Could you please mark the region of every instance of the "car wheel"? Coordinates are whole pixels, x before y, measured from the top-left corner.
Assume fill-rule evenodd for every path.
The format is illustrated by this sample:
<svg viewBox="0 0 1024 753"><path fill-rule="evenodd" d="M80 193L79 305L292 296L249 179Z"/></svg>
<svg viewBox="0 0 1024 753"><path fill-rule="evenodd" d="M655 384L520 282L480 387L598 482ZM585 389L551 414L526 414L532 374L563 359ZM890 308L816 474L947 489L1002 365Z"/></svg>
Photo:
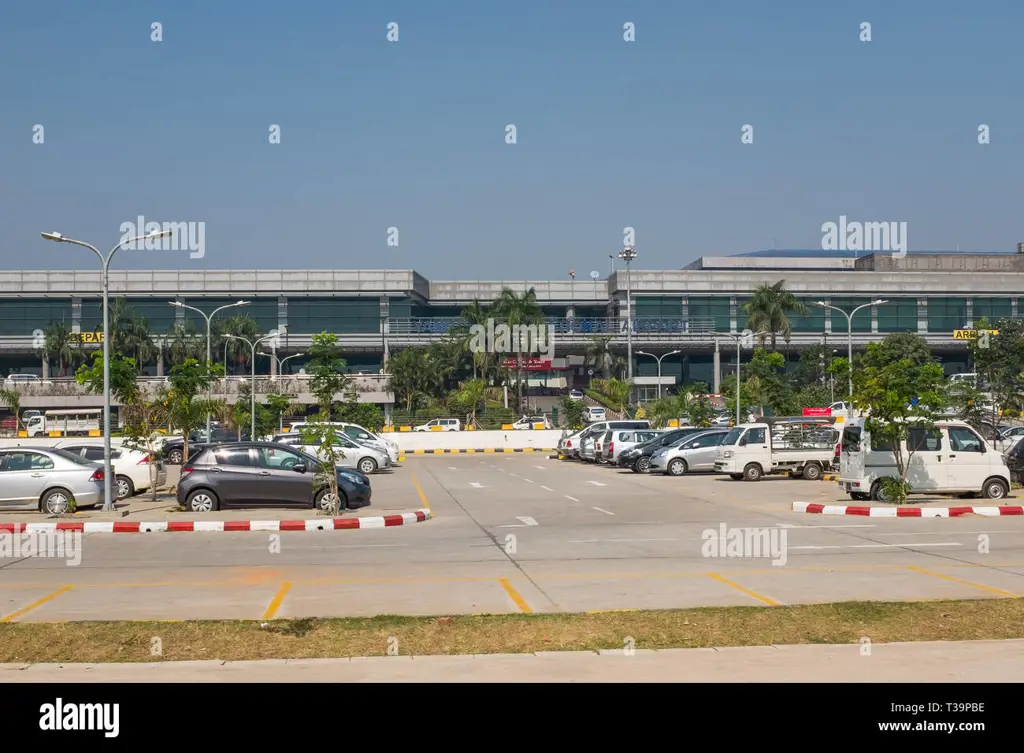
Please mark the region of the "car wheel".
<svg viewBox="0 0 1024 753"><path fill-rule="evenodd" d="M750 463L745 467L743 476L744 480L753 482L759 480L762 476L762 468L756 463Z"/></svg>
<svg viewBox="0 0 1024 753"><path fill-rule="evenodd" d="M183 460L183 451L179 449L172 449L168 454L168 463L174 465L178 465L182 464Z"/></svg>
<svg viewBox="0 0 1024 753"><path fill-rule="evenodd" d="M989 479L986 483L982 493L985 499L1001 499L1007 496L1008 489L1004 481L1000 479Z"/></svg>
<svg viewBox="0 0 1024 753"><path fill-rule="evenodd" d="M803 470L802 477L806 480L815 481L821 479L823 474L821 467L816 464L812 463L805 466Z"/></svg>
<svg viewBox="0 0 1024 753"><path fill-rule="evenodd" d="M365 475L369 475L377 471L378 466L376 461L372 458L367 457L360 460L357 466L359 471Z"/></svg>
<svg viewBox="0 0 1024 753"><path fill-rule="evenodd" d="M674 459L668 464L667 473L673 476L683 476L687 471L686 463L681 459L677 458Z"/></svg>
<svg viewBox="0 0 1024 753"><path fill-rule="evenodd" d="M316 495L314 507L324 512L329 512L332 508L334 499L334 495L329 488L324 488ZM338 515L347 507L347 498L342 490L339 489L341 499L337 509Z"/></svg>
<svg viewBox="0 0 1024 753"><path fill-rule="evenodd" d="M74 502L73 495L68 491L62 488L58 488L47 491L43 496L40 505L42 511L50 515L57 515L69 513Z"/></svg>
<svg viewBox="0 0 1024 753"><path fill-rule="evenodd" d="M121 500L129 498L135 494L135 488L131 479L126 476L119 475L115 477L117 495L117 499Z"/></svg>
<svg viewBox="0 0 1024 753"><path fill-rule="evenodd" d="M866 493L860 492L850 492L850 496L852 500L859 501L866 501L870 499L870 495Z"/></svg>
<svg viewBox="0 0 1024 753"><path fill-rule="evenodd" d="M219 500L213 492L205 489L201 489L191 492L186 501L185 508L190 512L204 513L219 510Z"/></svg>
<svg viewBox="0 0 1024 753"><path fill-rule="evenodd" d="M887 502L888 498L880 482L876 481L871 487L870 498L875 501Z"/></svg>
<svg viewBox="0 0 1024 753"><path fill-rule="evenodd" d="M633 470L638 473L647 473L650 469L651 461L649 457L643 456L636 460L633 466Z"/></svg>

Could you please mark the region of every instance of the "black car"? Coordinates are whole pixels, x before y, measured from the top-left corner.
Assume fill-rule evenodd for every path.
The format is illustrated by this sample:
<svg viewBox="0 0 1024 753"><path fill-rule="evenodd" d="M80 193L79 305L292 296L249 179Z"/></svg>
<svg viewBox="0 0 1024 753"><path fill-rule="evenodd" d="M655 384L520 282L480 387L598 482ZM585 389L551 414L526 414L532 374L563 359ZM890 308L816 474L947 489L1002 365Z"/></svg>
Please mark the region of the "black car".
<svg viewBox="0 0 1024 753"><path fill-rule="evenodd" d="M650 459L654 453L663 448L674 445L695 434L710 431L715 427L683 427L665 433L650 441L627 450L620 454L617 460L618 467L629 467L634 473L646 473L650 466Z"/></svg>
<svg viewBox="0 0 1024 753"><path fill-rule="evenodd" d="M167 439L160 451L161 456L169 465L180 465L184 457L184 439L180 437L172 437ZM199 453L211 444L205 439L206 430L190 432L188 449L190 458L197 457ZM238 433L225 428L219 427L213 427L211 431L212 443L217 443L234 441L238 441ZM242 439L248 439L248 431L242 431Z"/></svg>
<svg viewBox="0 0 1024 753"><path fill-rule="evenodd" d="M297 507L330 509L332 500L329 487L322 478L317 478L321 464L318 459L297 449L268 442L236 442L214 445L203 450L182 468L177 490L178 503L190 512L208 512L229 507ZM341 497L338 510L362 508L371 505L371 490L369 478L357 471L336 467L338 487Z"/></svg>
<svg viewBox="0 0 1024 753"><path fill-rule="evenodd" d="M1014 444L1004 455L1004 459L1010 474L1011 481L1018 484L1024 482L1024 438Z"/></svg>

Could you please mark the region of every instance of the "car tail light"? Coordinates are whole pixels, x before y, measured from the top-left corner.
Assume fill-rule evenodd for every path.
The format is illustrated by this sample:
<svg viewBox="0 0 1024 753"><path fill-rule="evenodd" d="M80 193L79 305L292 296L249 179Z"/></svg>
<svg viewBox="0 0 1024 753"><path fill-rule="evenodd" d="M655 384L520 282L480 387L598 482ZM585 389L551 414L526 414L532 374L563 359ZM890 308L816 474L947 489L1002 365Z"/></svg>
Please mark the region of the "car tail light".
<svg viewBox="0 0 1024 753"><path fill-rule="evenodd" d="M614 452L614 442L610 442L608 446L607 450L609 454L613 454Z"/></svg>
<svg viewBox="0 0 1024 753"><path fill-rule="evenodd" d="M97 469L90 478L91 481L103 481L105 476L104 475L104 469Z"/></svg>
<svg viewBox="0 0 1024 753"><path fill-rule="evenodd" d="M839 460L841 456L841 445L837 444L835 448L834 457L835 460Z"/></svg>
<svg viewBox="0 0 1024 753"><path fill-rule="evenodd" d="M150 458L148 454L138 461L137 465L142 465L151 463L150 462Z"/></svg>
<svg viewBox="0 0 1024 753"><path fill-rule="evenodd" d="M180 473L180 478L182 478L194 471L194 467L189 466L181 468Z"/></svg>

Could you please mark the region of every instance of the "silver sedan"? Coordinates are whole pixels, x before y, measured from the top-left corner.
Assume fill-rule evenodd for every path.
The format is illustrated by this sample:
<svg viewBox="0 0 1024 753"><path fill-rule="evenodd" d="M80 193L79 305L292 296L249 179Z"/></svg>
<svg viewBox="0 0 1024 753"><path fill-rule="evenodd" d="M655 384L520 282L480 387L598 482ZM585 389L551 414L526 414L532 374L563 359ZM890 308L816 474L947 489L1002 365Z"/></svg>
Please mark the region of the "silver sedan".
<svg viewBox="0 0 1024 753"><path fill-rule="evenodd" d="M103 502L104 490L104 470L102 464L88 460L79 455L53 448L20 447L0 449L0 508L39 510L50 515L64 514L74 507L94 506Z"/></svg>

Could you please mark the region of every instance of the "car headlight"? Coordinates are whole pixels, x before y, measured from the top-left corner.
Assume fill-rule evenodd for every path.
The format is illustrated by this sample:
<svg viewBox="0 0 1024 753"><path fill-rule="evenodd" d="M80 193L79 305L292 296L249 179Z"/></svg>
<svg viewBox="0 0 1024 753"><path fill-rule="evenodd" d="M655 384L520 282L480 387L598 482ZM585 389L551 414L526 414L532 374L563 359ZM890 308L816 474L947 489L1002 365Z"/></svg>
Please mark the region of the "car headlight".
<svg viewBox="0 0 1024 753"><path fill-rule="evenodd" d="M731 458L733 455L733 451L731 450L727 450L723 452L723 458Z"/></svg>
<svg viewBox="0 0 1024 753"><path fill-rule="evenodd" d="M352 483L365 484L365 477L360 474L344 470L338 470L338 476Z"/></svg>

